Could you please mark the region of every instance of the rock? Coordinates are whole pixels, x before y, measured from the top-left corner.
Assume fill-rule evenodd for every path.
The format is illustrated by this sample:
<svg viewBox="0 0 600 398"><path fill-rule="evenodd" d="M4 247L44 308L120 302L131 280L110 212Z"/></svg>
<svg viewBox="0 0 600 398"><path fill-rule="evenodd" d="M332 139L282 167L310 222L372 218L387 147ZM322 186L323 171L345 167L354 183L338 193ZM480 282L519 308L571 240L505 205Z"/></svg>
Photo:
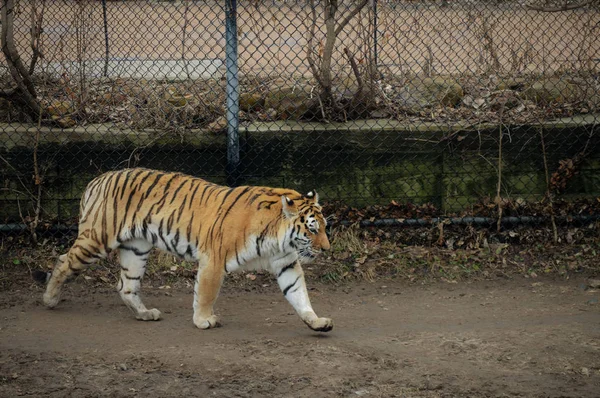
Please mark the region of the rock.
<svg viewBox="0 0 600 398"><path fill-rule="evenodd" d="M600 289L600 279L589 279L588 282L588 287L594 289Z"/></svg>
<svg viewBox="0 0 600 398"><path fill-rule="evenodd" d="M526 86L527 79L520 77L502 77L496 86L496 90L520 90Z"/></svg>
<svg viewBox="0 0 600 398"><path fill-rule="evenodd" d="M315 104L319 100L311 93L312 87L307 85L305 86L298 85L296 86L288 86L272 88L265 96L264 105L266 109L271 108L276 110L279 117L283 119L292 119L296 120L302 118Z"/></svg>
<svg viewBox="0 0 600 398"><path fill-rule="evenodd" d="M460 102L464 96L464 91L461 85L454 79L450 77L439 76L437 77L423 79L423 84L432 99L434 99L443 105L448 106L455 106L460 103Z"/></svg>
<svg viewBox="0 0 600 398"><path fill-rule="evenodd" d="M192 97L192 94L183 94L178 91L174 86L168 86L164 95L164 99L170 104L176 107L181 107L185 106Z"/></svg>
<svg viewBox="0 0 600 398"><path fill-rule="evenodd" d="M420 112L431 105L430 101L425 97L422 91L418 90L413 86L403 86L397 93L396 100L403 109L412 113L418 114Z"/></svg>
<svg viewBox="0 0 600 398"><path fill-rule="evenodd" d="M581 374L586 376L590 376L590 370L586 367L582 367L581 370Z"/></svg>
<svg viewBox="0 0 600 398"><path fill-rule="evenodd" d="M240 109L245 112L255 111L264 107L265 103L265 99L258 93L242 93L240 96Z"/></svg>
<svg viewBox="0 0 600 398"><path fill-rule="evenodd" d="M561 104L576 101L580 94L580 89L576 85L569 82L564 79L554 77L539 80L533 83L523 91L524 98L532 101L539 105L557 104Z"/></svg>
<svg viewBox="0 0 600 398"><path fill-rule="evenodd" d="M414 113L418 113L429 107L438 105L451 106L455 106L459 104L464 97L464 91L461 85L454 79L450 77L439 76L432 78L419 78L417 77L412 80L407 82L396 94L396 99L403 108Z"/></svg>
<svg viewBox="0 0 600 398"><path fill-rule="evenodd" d="M70 128L76 125L76 123L72 118L68 116L64 117L54 115L50 117L59 127L64 128Z"/></svg>
<svg viewBox="0 0 600 398"><path fill-rule="evenodd" d="M126 95L122 93L118 93L107 92L109 93L105 93L98 99L98 103L104 105L119 106L124 103L127 99Z"/></svg>
<svg viewBox="0 0 600 398"><path fill-rule="evenodd" d="M50 105L46 109L50 116L55 117L55 116L60 117L67 114L74 112L74 109L72 103L67 101L55 101Z"/></svg>
<svg viewBox="0 0 600 398"><path fill-rule="evenodd" d="M227 121L225 117L221 116L207 126L207 128L211 131L215 132L219 132L224 131L227 127Z"/></svg>

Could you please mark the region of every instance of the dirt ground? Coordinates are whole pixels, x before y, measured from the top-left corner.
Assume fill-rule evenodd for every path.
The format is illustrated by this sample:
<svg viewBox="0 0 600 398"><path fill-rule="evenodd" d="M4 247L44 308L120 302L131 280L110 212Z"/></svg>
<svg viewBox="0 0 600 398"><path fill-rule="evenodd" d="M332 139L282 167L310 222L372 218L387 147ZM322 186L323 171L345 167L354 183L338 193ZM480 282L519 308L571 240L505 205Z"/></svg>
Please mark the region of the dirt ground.
<svg viewBox="0 0 600 398"><path fill-rule="evenodd" d="M354 282L338 286L310 283L312 300L318 314L334 318L335 330L324 335L306 329L273 283L253 289L225 286L215 308L222 317L223 328L200 332L191 322L192 290L188 287L164 289L148 285L144 290L147 305L163 310L164 320L148 323L134 320L112 287L94 285L82 277L68 286L60 306L51 312L41 305L41 286L14 286L0 292L0 397L28 396L69 397L109 396L114 397L226 396L231 397L277 396L312 397L395 396L408 397L597 397L600 393L600 291L587 288L586 279L515 278L457 283L409 283L401 281Z"/></svg>

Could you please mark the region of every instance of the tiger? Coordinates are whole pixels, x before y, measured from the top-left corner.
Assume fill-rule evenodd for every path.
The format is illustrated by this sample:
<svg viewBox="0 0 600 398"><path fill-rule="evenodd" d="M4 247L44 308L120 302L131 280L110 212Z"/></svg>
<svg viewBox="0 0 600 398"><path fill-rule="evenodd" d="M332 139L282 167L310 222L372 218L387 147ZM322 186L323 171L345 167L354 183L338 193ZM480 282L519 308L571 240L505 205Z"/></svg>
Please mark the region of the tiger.
<svg viewBox="0 0 600 398"><path fill-rule="evenodd" d="M184 174L140 168L131 168L107 172L93 179L87 186L80 200L78 235L67 253L61 255L49 276L43 299L44 305L51 309L59 303L61 290L66 280L77 275L113 251L118 250L121 270L117 288L121 298L139 321L155 321L161 319L161 312L157 308L148 309L142 301L140 290L150 252L154 247L185 260L197 262L198 268L195 278L193 302L193 324L200 329L209 329L221 326L221 322L213 310L225 275L232 272L261 270L273 273L284 296L304 323L313 331L328 332L334 327L331 318L318 317L312 307L308 294L302 264L311 262L318 254L331 248L326 232L327 222L323 215L317 192L313 190L303 195L294 190L255 186L226 187Z"/></svg>

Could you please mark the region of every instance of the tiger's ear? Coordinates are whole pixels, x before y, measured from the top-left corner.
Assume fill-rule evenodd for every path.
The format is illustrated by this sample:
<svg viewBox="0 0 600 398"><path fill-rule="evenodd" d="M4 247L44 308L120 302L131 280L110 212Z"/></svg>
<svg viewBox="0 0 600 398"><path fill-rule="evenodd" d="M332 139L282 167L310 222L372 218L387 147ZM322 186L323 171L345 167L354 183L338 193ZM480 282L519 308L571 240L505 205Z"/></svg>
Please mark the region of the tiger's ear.
<svg viewBox="0 0 600 398"><path fill-rule="evenodd" d="M283 212L285 216L289 218L295 215L298 213L297 208L293 200L284 195L281 196L282 206Z"/></svg>
<svg viewBox="0 0 600 398"><path fill-rule="evenodd" d="M311 202L315 204L318 204L319 197L317 192L314 189L310 191L304 196Z"/></svg>

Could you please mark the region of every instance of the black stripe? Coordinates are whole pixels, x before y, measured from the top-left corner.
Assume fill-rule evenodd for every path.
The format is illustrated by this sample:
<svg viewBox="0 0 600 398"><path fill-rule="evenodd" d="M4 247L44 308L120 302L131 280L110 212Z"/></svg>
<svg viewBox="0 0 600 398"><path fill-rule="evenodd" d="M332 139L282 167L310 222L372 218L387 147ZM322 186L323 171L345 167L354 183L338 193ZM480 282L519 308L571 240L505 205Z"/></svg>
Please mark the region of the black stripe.
<svg viewBox="0 0 600 398"><path fill-rule="evenodd" d="M221 218L221 224L220 222L219 230L221 230L223 224L225 219L237 202L243 195L249 191L251 187L247 186L235 199L229 207L223 214ZM230 192L229 191L225 197L226 198L233 190L233 188Z"/></svg>
<svg viewBox="0 0 600 398"><path fill-rule="evenodd" d="M213 194L219 187L217 186L209 186L207 189L207 191L210 191L206 196L205 202L208 202L209 199ZM204 194L203 192L203 196L204 198Z"/></svg>
<svg viewBox="0 0 600 398"><path fill-rule="evenodd" d="M227 197L232 193L233 193L234 189L233 188L229 188L227 193L225 195L220 206L223 206Z"/></svg>
<svg viewBox="0 0 600 398"><path fill-rule="evenodd" d="M203 200L204 197L206 192L211 186L212 185L206 185L203 187L203 191L199 201L199 204L202 204Z"/></svg>
<svg viewBox="0 0 600 398"><path fill-rule="evenodd" d="M131 247L123 245L118 248L126 250L131 251L138 256L143 256L147 254L152 250L150 249L146 251L142 251L135 247Z"/></svg>
<svg viewBox="0 0 600 398"><path fill-rule="evenodd" d="M78 254L75 254L76 259L82 264L84 265L88 265L92 264L92 263L82 259Z"/></svg>
<svg viewBox="0 0 600 398"><path fill-rule="evenodd" d="M257 194L256 192L248 201L248 204L250 204L254 203L255 200L262 195L263 191L261 190L259 190Z"/></svg>
<svg viewBox="0 0 600 398"><path fill-rule="evenodd" d="M186 179L175 191L171 200L169 204L172 204L176 198L178 193L183 187L184 186L189 182L189 179Z"/></svg>
<svg viewBox="0 0 600 398"><path fill-rule="evenodd" d="M297 283L300 278L300 274L293 283L285 288L283 291L284 296L286 296L289 290Z"/></svg>
<svg viewBox="0 0 600 398"><path fill-rule="evenodd" d="M148 220L149 216L148 216L144 218L142 222L142 236L146 239L147 239L148 227Z"/></svg>
<svg viewBox="0 0 600 398"><path fill-rule="evenodd" d="M278 201L274 201L264 200L260 202L259 203L257 206L257 210L260 210L264 208L270 210L272 206L273 205L279 202Z"/></svg>
<svg viewBox="0 0 600 398"><path fill-rule="evenodd" d="M124 209L124 215L123 220L125 220L127 213L128 215L129 210L133 197L136 193L136 191L132 189L129 194L129 196Z"/></svg>
<svg viewBox="0 0 600 398"><path fill-rule="evenodd" d="M165 203L167 194L166 196L166 193L159 201L153 204L149 213L158 214L160 213Z"/></svg>
<svg viewBox="0 0 600 398"><path fill-rule="evenodd" d="M170 186L175 178L179 177L179 174L173 174L170 180L168 181L167 182L164 188L163 192L167 193L169 190Z"/></svg>
<svg viewBox="0 0 600 398"><path fill-rule="evenodd" d="M158 182L165 174L161 173L158 173L155 178L153 182L150 186L146 192L145 197L147 199L154 188Z"/></svg>
<svg viewBox="0 0 600 398"><path fill-rule="evenodd" d="M190 220L189 219L188 224L186 232L186 240L188 243L188 245L191 241L191 234L192 226L195 214L196 213L192 212Z"/></svg>
<svg viewBox="0 0 600 398"><path fill-rule="evenodd" d="M187 195L186 195L183 200L181 206L180 204L178 215L176 221L179 222L181 218L184 208L185 205L187 200Z"/></svg>
<svg viewBox="0 0 600 398"><path fill-rule="evenodd" d="M164 244L167 251L172 251L169 245L163 235L164 234L163 227L164 223L164 219L161 219L158 230L158 236Z"/></svg>
<svg viewBox="0 0 600 398"><path fill-rule="evenodd" d="M141 278L140 276L136 277L131 277L125 274L124 276L129 280L140 280Z"/></svg>
<svg viewBox="0 0 600 398"><path fill-rule="evenodd" d="M239 258L239 254L237 248L235 251L236 257L236 262L239 263L237 264L241 266L241 262Z"/></svg>
<svg viewBox="0 0 600 398"><path fill-rule="evenodd" d="M113 206L113 229L114 233L118 235L117 230L117 219L118 199L118 195L114 195Z"/></svg>
<svg viewBox="0 0 600 398"><path fill-rule="evenodd" d="M139 187L143 187L142 186L145 182L150 176L154 175L155 172L151 171L148 171L148 174L142 178L142 179L139 184Z"/></svg>
<svg viewBox="0 0 600 398"><path fill-rule="evenodd" d="M142 195L141 194L138 203L134 212L132 215L131 222L130 222L132 233L132 237L134 232L135 224L135 219L139 212L144 202L144 196ZM137 186L130 188L134 191L143 190L142 185L145 178L136 185ZM134 180L135 179L141 174L141 172L134 176ZM128 211L126 211L124 219L125 220L128 213ZM133 185L133 180L131 184Z"/></svg>
<svg viewBox="0 0 600 398"><path fill-rule="evenodd" d="M167 220L167 234L171 231L173 224L175 220L175 214L176 210L173 210L173 211L170 215Z"/></svg>
<svg viewBox="0 0 600 398"><path fill-rule="evenodd" d="M180 231L178 228L174 237L171 241L171 243L176 254L180 256L181 256L177 249L180 238Z"/></svg>
<svg viewBox="0 0 600 398"><path fill-rule="evenodd" d="M77 275L83 270L79 269L74 268L69 262L69 268L73 273Z"/></svg>
<svg viewBox="0 0 600 398"><path fill-rule="evenodd" d="M125 191L127 187L127 182L130 177L130 173L128 173L126 174L126 178L124 181L117 190L116 195L115 195L119 200L123 200L123 198Z"/></svg>
<svg viewBox="0 0 600 398"><path fill-rule="evenodd" d="M194 189L191 195L190 201L188 207L188 209L191 209L193 202L193 200L201 184L199 182Z"/></svg>
<svg viewBox="0 0 600 398"><path fill-rule="evenodd" d="M294 262L290 264L281 269L277 277L277 278L281 277L281 275L290 269L293 269L296 263L297 262Z"/></svg>
<svg viewBox="0 0 600 398"><path fill-rule="evenodd" d="M118 192L120 187L119 182L121 179L123 175L123 173L119 173L116 179L112 194L113 196L113 233L117 235L118 235L117 230L117 219L118 199Z"/></svg>

